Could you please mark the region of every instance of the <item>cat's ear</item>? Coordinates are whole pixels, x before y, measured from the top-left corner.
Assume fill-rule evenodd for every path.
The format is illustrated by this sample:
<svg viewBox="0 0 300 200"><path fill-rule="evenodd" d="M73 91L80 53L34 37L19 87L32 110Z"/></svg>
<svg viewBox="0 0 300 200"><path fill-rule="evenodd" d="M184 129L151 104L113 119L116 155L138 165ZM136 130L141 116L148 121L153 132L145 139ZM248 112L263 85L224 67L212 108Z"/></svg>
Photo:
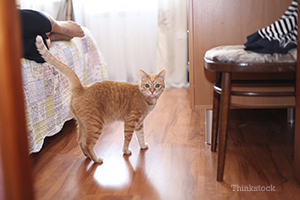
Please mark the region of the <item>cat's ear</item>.
<svg viewBox="0 0 300 200"><path fill-rule="evenodd" d="M147 78L148 74L144 71L140 69L140 75L142 81L144 79Z"/></svg>
<svg viewBox="0 0 300 200"><path fill-rule="evenodd" d="M158 77L160 77L163 81L165 79L166 71L165 69L163 70L162 71L158 73Z"/></svg>

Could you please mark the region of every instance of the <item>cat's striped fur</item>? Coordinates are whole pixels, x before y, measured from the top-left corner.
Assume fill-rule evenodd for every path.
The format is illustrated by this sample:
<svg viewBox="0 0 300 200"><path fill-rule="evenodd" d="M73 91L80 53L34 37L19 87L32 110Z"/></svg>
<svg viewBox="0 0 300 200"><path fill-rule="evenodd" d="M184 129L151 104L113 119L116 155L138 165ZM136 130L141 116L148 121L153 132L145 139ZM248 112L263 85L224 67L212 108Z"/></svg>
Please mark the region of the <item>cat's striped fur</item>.
<svg viewBox="0 0 300 200"><path fill-rule="evenodd" d="M164 70L157 74L148 74L142 70L140 70L141 79L139 83L135 84L124 82L105 81L97 82L86 87L83 86L75 72L69 67L53 56L46 48L40 36L36 37L36 45L40 53L46 61L68 77L71 83L72 96L70 106L71 110L77 121L78 126L77 130L78 138L78 143L84 155L88 157L97 163L101 163L102 159L98 157L94 150L94 147L103 129L104 125L109 124L115 121L124 121L124 131L123 154L132 154L129 146L133 133L135 130L139 146L143 149L149 148L144 139L144 120L151 110L153 110L156 104L157 100L164 90L165 86L164 82L166 71Z"/></svg>

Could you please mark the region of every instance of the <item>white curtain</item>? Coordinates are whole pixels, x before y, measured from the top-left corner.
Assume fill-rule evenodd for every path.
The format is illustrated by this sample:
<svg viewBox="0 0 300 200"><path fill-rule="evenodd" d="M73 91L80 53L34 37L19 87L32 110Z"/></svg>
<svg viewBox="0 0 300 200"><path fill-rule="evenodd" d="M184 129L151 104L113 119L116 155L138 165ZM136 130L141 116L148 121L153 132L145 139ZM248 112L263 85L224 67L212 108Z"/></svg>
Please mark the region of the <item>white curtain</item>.
<svg viewBox="0 0 300 200"><path fill-rule="evenodd" d="M157 61L157 70L166 69L167 71L166 78L168 86L181 87L187 86L188 57L187 52L187 0L159 0L158 32L157 55L156 59Z"/></svg>
<svg viewBox="0 0 300 200"><path fill-rule="evenodd" d="M23 9L34 9L40 11L44 11L48 13L55 18L57 15L58 9L59 11L60 0L46 0L48 1L40 0L18 0L20 3L20 7Z"/></svg>
<svg viewBox="0 0 300 200"><path fill-rule="evenodd" d="M187 24L186 0L86 0L73 0L74 13L76 22L88 28L94 37L107 63L107 70L110 79L118 81L139 82L139 69L142 69L149 73L156 73L162 69L167 69L167 85L172 86L181 87L187 85L187 38L186 34ZM60 0L49 0L45 1L35 0L21 0L21 8L31 8L47 12L53 16L57 16Z"/></svg>
<svg viewBox="0 0 300 200"><path fill-rule="evenodd" d="M138 82L140 78L139 75L139 69L142 69L149 73L155 73L156 57L157 29L157 20L158 12L157 5L157 0L108 0L99 0L95 1L91 0L73 1L75 17L75 20L81 24L89 28L98 44L107 63L107 70L110 79L119 81Z"/></svg>

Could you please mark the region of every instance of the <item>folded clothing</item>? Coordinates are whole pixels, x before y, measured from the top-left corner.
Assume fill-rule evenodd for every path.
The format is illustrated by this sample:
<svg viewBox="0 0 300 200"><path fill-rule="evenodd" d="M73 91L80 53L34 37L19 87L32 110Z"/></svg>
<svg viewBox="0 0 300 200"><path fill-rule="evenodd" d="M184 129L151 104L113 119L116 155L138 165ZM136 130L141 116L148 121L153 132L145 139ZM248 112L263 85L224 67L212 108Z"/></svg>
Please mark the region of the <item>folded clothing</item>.
<svg viewBox="0 0 300 200"><path fill-rule="evenodd" d="M266 53L270 54L277 53L281 53L283 54L288 53L289 50L297 47L297 35L298 29L297 25L298 13L297 14L298 8L298 0L294 0L288 9L280 19L269 26L258 30L258 31L252 34L247 37L247 42L243 45L245 45L245 50L247 50L259 53Z"/></svg>

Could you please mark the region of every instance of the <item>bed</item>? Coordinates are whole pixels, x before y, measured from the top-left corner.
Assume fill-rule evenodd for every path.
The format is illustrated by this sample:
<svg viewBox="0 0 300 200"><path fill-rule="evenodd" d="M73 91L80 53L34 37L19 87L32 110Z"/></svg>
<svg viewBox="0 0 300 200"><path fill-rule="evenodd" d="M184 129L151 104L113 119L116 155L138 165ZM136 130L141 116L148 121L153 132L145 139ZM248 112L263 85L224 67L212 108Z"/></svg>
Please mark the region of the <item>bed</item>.
<svg viewBox="0 0 300 200"><path fill-rule="evenodd" d="M25 101L25 110L27 122L27 132L29 148L29 152L32 153L40 151L43 145L45 137L54 135L61 130L65 122L73 118L69 108L69 104L71 96L69 82L67 78L47 63L40 64L33 61L22 58L21 63ZM85 34L85 38L75 38L70 41L58 41L52 42L49 49L52 54L72 68L79 77L84 86L88 85L94 82L103 80L108 78L106 70L106 63L90 32L87 28L83 27Z"/></svg>

